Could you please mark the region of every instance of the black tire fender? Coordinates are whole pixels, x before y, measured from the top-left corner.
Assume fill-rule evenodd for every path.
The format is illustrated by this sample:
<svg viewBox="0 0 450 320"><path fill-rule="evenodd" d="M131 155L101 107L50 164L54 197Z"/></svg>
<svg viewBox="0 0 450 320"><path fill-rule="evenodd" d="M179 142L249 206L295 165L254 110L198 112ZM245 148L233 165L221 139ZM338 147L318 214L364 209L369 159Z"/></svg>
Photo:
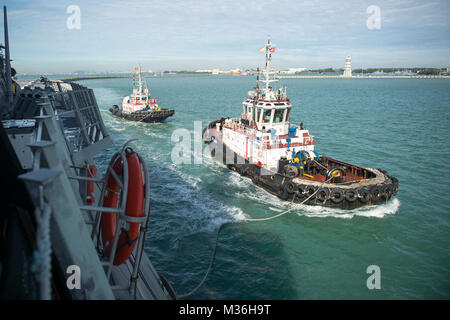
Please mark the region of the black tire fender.
<svg viewBox="0 0 450 320"><path fill-rule="evenodd" d="M307 198L308 197L315 193L317 189L317 187L312 186L308 186L305 188L306 194Z"/></svg>
<svg viewBox="0 0 450 320"><path fill-rule="evenodd" d="M292 165L288 165L284 167L284 174L289 178L296 178L294 177L298 176L299 172L297 168L298 167L296 167Z"/></svg>
<svg viewBox="0 0 450 320"><path fill-rule="evenodd" d="M356 190L352 189L348 189L350 190L346 190L345 195L345 199L349 202L353 202L358 198L358 194Z"/></svg>
<svg viewBox="0 0 450 320"><path fill-rule="evenodd" d="M307 187L303 185L297 185L297 197L298 199L302 199L306 198L307 195L306 194L307 191L306 190Z"/></svg>
<svg viewBox="0 0 450 320"><path fill-rule="evenodd" d="M359 198L361 202L366 203L371 199L371 193L366 189L362 189L358 191Z"/></svg>
<svg viewBox="0 0 450 320"><path fill-rule="evenodd" d="M285 183L285 188L287 192L291 194L296 192L297 190L297 183L296 185L293 181L289 181Z"/></svg>
<svg viewBox="0 0 450 320"><path fill-rule="evenodd" d="M337 204L343 201L345 197L343 192L342 189L333 189L330 194L330 195L332 202L336 203Z"/></svg>
<svg viewBox="0 0 450 320"><path fill-rule="evenodd" d="M372 200L375 201L379 200L381 196L381 190L379 186L373 186L370 190L372 196Z"/></svg>
<svg viewBox="0 0 450 320"><path fill-rule="evenodd" d="M391 196L393 192L393 188L391 184L386 184L388 185L383 186L382 190L382 194L384 198L388 200Z"/></svg>
<svg viewBox="0 0 450 320"><path fill-rule="evenodd" d="M324 201L328 199L330 194L330 192L328 188L320 188L318 192L316 194L316 199L320 201Z"/></svg>

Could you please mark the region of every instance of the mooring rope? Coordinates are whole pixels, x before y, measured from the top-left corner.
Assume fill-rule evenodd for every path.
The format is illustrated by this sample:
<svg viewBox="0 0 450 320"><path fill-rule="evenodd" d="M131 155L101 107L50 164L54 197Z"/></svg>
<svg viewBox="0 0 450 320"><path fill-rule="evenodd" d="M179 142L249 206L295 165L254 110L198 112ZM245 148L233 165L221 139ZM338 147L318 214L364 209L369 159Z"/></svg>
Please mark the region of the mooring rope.
<svg viewBox="0 0 450 320"><path fill-rule="evenodd" d="M228 224L234 223L236 222L229 221L221 224L218 229L216 235L215 243L212 251L209 265L207 270L203 278L199 284L193 289L189 292L185 294L180 295L176 295L176 299L180 299L188 297L194 294L198 289L202 287L212 269L214 261L220 233L224 226ZM294 209L292 206L291 208L273 216L265 218L247 218L239 221L242 222L259 222L272 220L276 218L280 217L288 213ZM311 198L321 189L317 187L317 190L299 204L301 205L307 202ZM290 203L292 205L296 196L297 196L297 191L293 196L293 197ZM322 183L321 187L331 179L331 178Z"/></svg>

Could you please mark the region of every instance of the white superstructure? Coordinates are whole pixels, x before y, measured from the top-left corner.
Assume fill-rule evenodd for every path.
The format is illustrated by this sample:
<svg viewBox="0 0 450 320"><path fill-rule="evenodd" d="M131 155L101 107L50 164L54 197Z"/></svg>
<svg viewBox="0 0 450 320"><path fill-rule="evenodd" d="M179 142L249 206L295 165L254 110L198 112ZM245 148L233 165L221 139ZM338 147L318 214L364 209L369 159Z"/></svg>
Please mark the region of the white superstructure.
<svg viewBox="0 0 450 320"><path fill-rule="evenodd" d="M159 109L154 97L152 98L146 85L146 82L142 80L141 71L141 66L135 68L136 75L134 79L134 84L133 93L129 96L124 97L122 104L122 113L129 114L137 111L148 110Z"/></svg>
<svg viewBox="0 0 450 320"><path fill-rule="evenodd" d="M272 53L276 51L269 40L264 47L266 62L265 69L257 73L257 84L252 91L248 91L248 96L243 102L243 111L241 119L225 119L222 126L219 122L216 126L216 133L220 132L223 143L243 159L273 171L277 171L280 158L290 160L300 151L308 151L311 158L315 158L313 137L301 126L295 126L290 123L290 115L292 106L284 88L273 89L272 84L278 80L270 77L275 73L270 70L270 64Z"/></svg>

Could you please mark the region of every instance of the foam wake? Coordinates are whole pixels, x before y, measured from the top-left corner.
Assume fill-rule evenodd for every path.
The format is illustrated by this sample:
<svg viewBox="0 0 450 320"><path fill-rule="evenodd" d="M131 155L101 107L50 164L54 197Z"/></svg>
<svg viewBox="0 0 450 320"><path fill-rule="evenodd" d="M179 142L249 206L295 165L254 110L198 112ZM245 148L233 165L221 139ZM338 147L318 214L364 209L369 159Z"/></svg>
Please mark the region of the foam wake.
<svg viewBox="0 0 450 320"><path fill-rule="evenodd" d="M297 204L284 201L273 195L261 188L254 186L250 179L244 178L240 176L237 173L232 175L229 183L235 186L237 190L236 195L237 197L254 201L265 206L272 212L283 212L283 211L293 207L292 213L294 213L300 216L325 218L328 217L350 219L356 216L372 217L377 218L382 218L388 215L394 214L398 211L401 204L400 200L396 198L390 200L386 203L382 204L360 207L352 210Z"/></svg>
<svg viewBox="0 0 450 320"><path fill-rule="evenodd" d="M384 218L385 216L395 214L398 210L400 206L401 202L396 197L386 203L377 205L365 206L350 210L332 208L317 206L311 206L296 204L292 205L298 207L294 211L298 216L317 217L321 218L330 217L339 218L350 219L356 216L360 216L378 218Z"/></svg>

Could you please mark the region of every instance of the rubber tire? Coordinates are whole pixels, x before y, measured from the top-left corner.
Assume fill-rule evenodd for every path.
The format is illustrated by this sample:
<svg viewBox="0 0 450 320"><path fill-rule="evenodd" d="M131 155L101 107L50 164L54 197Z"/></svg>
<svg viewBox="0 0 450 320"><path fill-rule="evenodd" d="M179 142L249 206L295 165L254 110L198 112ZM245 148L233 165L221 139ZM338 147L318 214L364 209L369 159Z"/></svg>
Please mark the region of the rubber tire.
<svg viewBox="0 0 450 320"><path fill-rule="evenodd" d="M306 194L306 186L302 185L297 185L297 199L302 200L306 198L307 197Z"/></svg>
<svg viewBox="0 0 450 320"><path fill-rule="evenodd" d="M389 184L385 185L382 189L382 196L387 200L389 200L391 197L393 192L393 188L391 184Z"/></svg>
<svg viewBox="0 0 450 320"><path fill-rule="evenodd" d="M372 196L370 192L366 189L362 189L358 191L359 199L362 203L366 203L369 202Z"/></svg>
<svg viewBox="0 0 450 320"><path fill-rule="evenodd" d="M287 200L289 195L288 194L284 187L282 186L280 186L279 191L278 189L277 195L280 199L285 200Z"/></svg>
<svg viewBox="0 0 450 320"><path fill-rule="evenodd" d="M311 186L307 186L305 189L306 193L306 197L308 197L312 195L317 189L317 187ZM309 199L311 200L314 198Z"/></svg>
<svg viewBox="0 0 450 320"><path fill-rule="evenodd" d="M318 192L316 194L316 198L317 200L322 202L329 198L330 194L330 192L328 188L320 188Z"/></svg>
<svg viewBox="0 0 450 320"><path fill-rule="evenodd" d="M296 185L293 181L289 181L285 183L285 188L287 192L291 194L296 192L297 190L297 183Z"/></svg>
<svg viewBox="0 0 450 320"><path fill-rule="evenodd" d="M346 190L345 195L345 199L349 202L354 202L358 198L358 194L356 190L352 189L348 189L350 190Z"/></svg>
<svg viewBox="0 0 450 320"><path fill-rule="evenodd" d="M342 202L345 198L344 193L341 189L333 189L330 194L331 199L333 203L338 204ZM338 197L334 197L337 193Z"/></svg>
<svg viewBox="0 0 450 320"><path fill-rule="evenodd" d="M381 190L379 186L373 186L370 190L372 197L372 201L376 201L380 199L381 197Z"/></svg>
<svg viewBox="0 0 450 320"><path fill-rule="evenodd" d="M296 177L299 173L297 168L289 165L284 168L284 173L287 177L292 179Z"/></svg>

